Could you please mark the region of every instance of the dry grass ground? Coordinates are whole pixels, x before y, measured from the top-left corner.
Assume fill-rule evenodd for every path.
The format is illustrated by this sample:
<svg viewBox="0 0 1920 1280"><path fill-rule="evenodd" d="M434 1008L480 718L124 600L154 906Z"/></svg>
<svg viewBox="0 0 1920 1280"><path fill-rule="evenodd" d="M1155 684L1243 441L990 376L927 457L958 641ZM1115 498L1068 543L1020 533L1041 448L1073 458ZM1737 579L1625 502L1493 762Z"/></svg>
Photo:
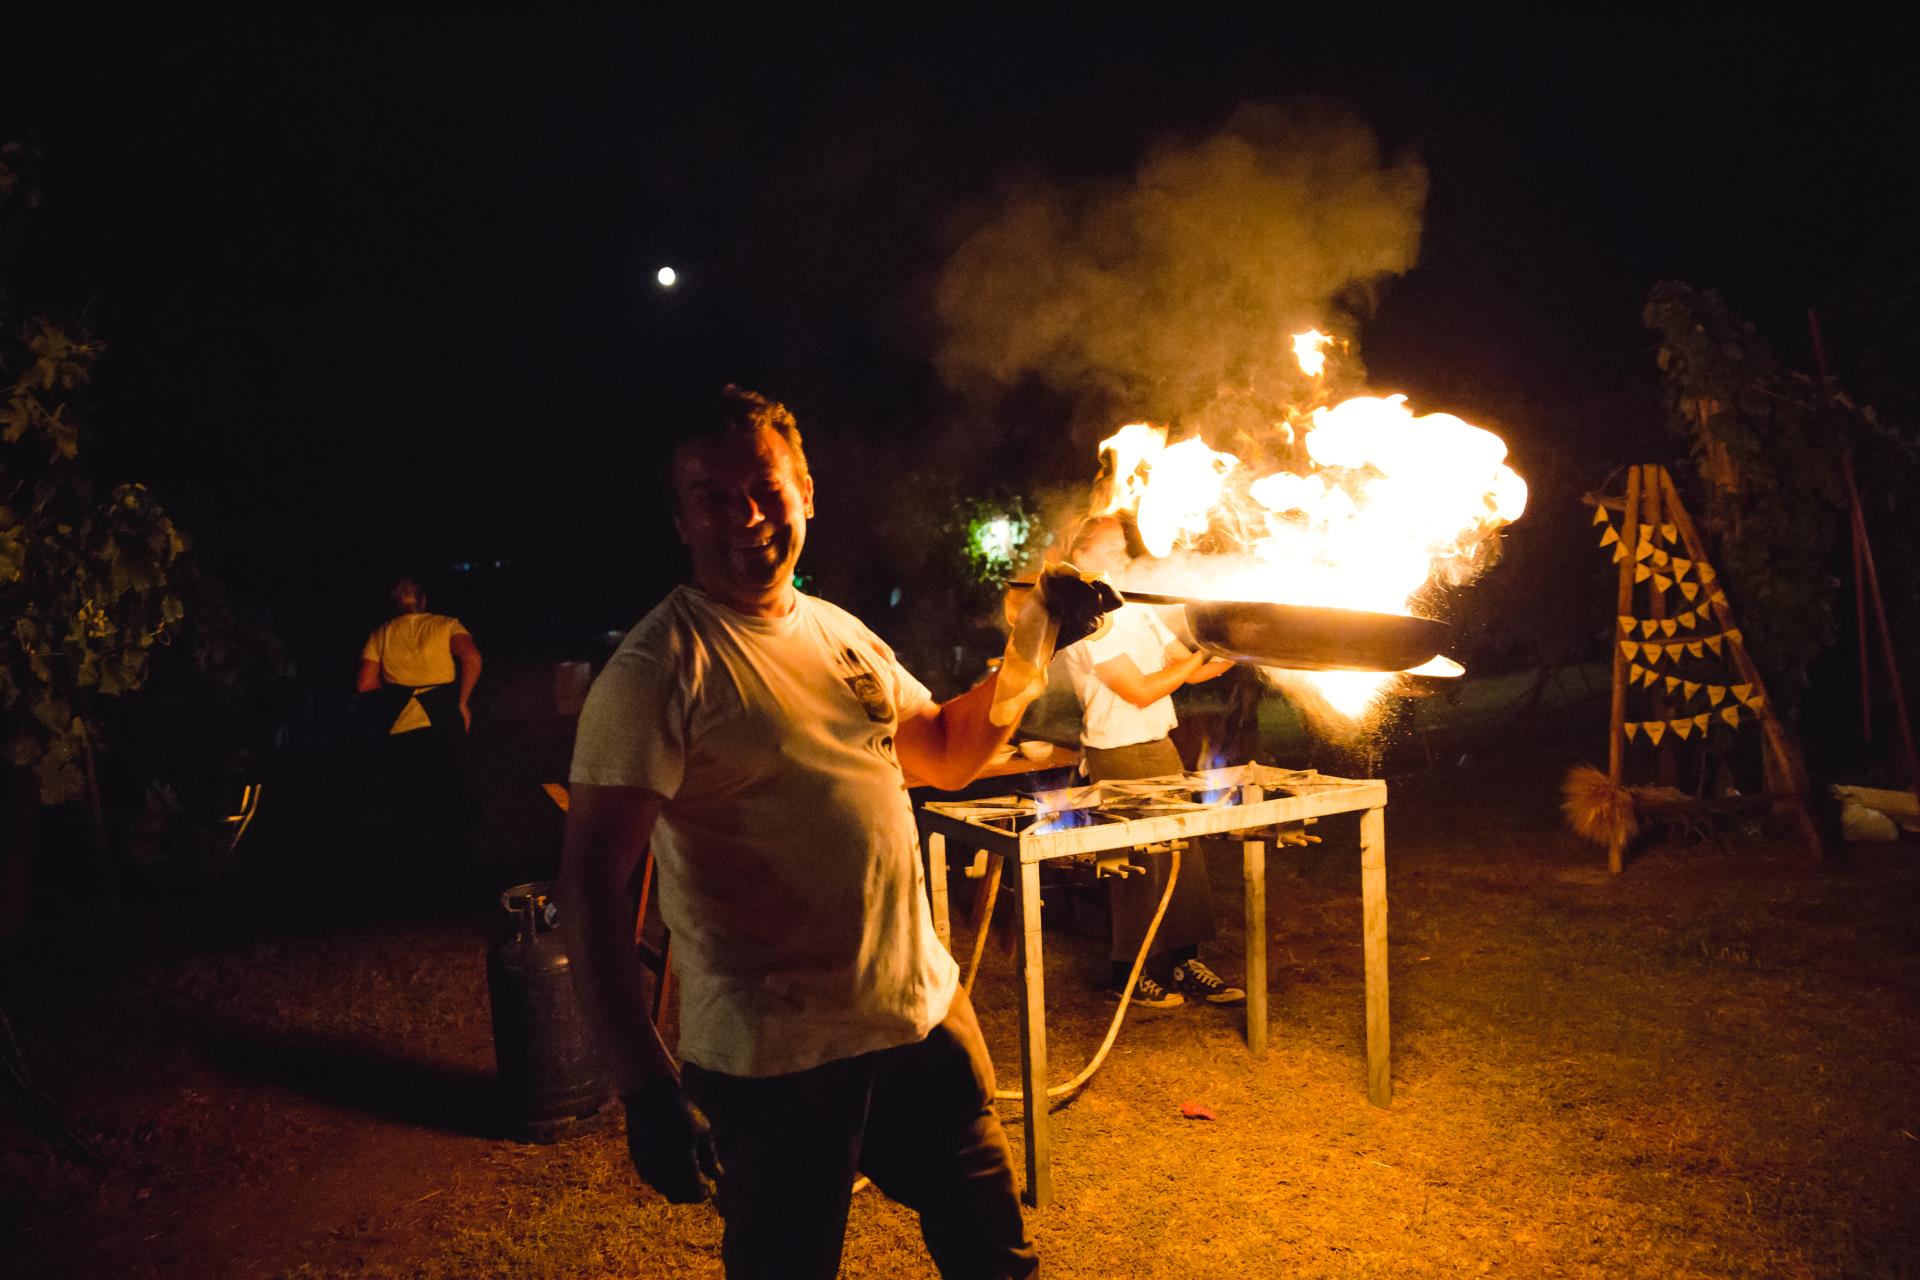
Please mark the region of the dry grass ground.
<svg viewBox="0 0 1920 1280"><path fill-rule="evenodd" d="M1135 1013L1093 1087L1054 1116L1056 1203L1029 1217L1049 1276L1894 1276L1920 1270L1920 930L1920 865L1910 841L1808 868L1791 846L1742 833L1646 852L1618 882L1557 826L1555 782L1566 755L1540 745L1394 780L1388 835L1395 1102L1383 1112L1364 1101L1358 874L1350 821L1322 824L1322 845L1275 853L1270 876L1273 1051L1258 1063L1246 1056L1237 1013L1207 1008ZM468 925L379 925L156 962L66 1014L25 1028L42 1075L117 1160L104 1180L63 1169L27 1137L4 1132L13 1275L404 1277L718 1276L719 1223L707 1207L675 1208L635 1188L616 1128L547 1148L488 1138L483 1116L488 1045L479 935ZM1061 1078L1093 1047L1111 1006L1093 990L1105 962L1094 921L1061 920L1049 935L1050 1042ZM844 1267L849 1277L931 1276L911 1216L871 1192L857 1196ZM1010 964L990 948L977 1001L1007 1084L1016 1061ZM1222 969L1238 968L1237 851L1213 850ZM1183 1120L1187 1099L1211 1106L1215 1121Z"/></svg>

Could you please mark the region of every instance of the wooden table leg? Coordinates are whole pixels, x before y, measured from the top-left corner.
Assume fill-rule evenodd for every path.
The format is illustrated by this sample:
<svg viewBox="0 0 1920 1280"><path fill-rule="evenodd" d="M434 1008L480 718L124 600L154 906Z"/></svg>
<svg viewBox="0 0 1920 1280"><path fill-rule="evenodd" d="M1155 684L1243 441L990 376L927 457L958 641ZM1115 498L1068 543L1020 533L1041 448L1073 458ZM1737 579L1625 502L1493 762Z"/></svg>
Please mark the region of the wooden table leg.
<svg viewBox="0 0 1920 1280"><path fill-rule="evenodd" d="M1244 940L1247 992L1246 1010L1248 1047L1254 1058L1264 1057L1267 1049L1268 1016L1267 927L1264 842L1256 840L1243 841L1244 902L1245 928Z"/></svg>
<svg viewBox="0 0 1920 1280"><path fill-rule="evenodd" d="M1042 945L1039 863L1023 862L1020 868L1019 893L1022 939L1019 964L1023 995L1020 1010L1020 1034L1027 1182L1025 1200L1035 1208L1045 1207L1051 1199L1049 1118L1047 1095L1047 1053L1044 1014L1044 967Z"/></svg>
<svg viewBox="0 0 1920 1280"><path fill-rule="evenodd" d="M931 832L927 836L927 872L932 920L938 940L951 952L952 948L946 849L946 839L943 833Z"/></svg>
<svg viewBox="0 0 1920 1280"><path fill-rule="evenodd" d="M1369 1103L1384 1108L1390 1105L1392 1094L1389 1042L1389 1004L1386 882L1384 840L1384 810L1377 808L1364 811L1360 820L1361 867L1367 1049L1367 1088Z"/></svg>

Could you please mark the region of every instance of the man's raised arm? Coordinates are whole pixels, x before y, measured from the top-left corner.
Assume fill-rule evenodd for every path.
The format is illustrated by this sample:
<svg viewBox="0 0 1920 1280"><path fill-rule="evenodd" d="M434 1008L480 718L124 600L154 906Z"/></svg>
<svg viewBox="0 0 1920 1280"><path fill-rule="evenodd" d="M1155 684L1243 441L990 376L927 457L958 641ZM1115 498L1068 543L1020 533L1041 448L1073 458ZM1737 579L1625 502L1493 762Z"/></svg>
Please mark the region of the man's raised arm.
<svg viewBox="0 0 1920 1280"><path fill-rule="evenodd" d="M925 708L921 713L900 723L896 736L896 747L903 771L912 779L923 781L943 790L955 790L973 780L998 748L1010 738L1017 722L1001 726L992 723L989 714L995 695L997 677L985 680L969 692L947 702Z"/></svg>
<svg viewBox="0 0 1920 1280"><path fill-rule="evenodd" d="M965 694L901 722L896 735L897 751L904 773L944 790L954 790L973 780L998 748L1011 737L1025 708L1045 690L1045 671L1057 647L1065 648L1092 632L1103 615L1121 606L1120 597L1105 579L1089 577L1068 566L1057 566L1044 572L1038 589L1009 595L1008 610L1012 631L998 671Z"/></svg>

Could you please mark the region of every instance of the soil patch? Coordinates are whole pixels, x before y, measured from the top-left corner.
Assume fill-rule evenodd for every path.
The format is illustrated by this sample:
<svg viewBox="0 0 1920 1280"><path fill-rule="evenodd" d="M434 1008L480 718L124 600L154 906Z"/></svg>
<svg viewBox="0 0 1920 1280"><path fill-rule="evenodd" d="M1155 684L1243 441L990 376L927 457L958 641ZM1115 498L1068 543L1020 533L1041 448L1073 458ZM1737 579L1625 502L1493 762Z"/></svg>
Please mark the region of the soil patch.
<svg viewBox="0 0 1920 1280"><path fill-rule="evenodd" d="M1391 779L1388 840L1395 1101L1386 1111L1366 1105L1358 871L1350 820L1321 823L1322 844L1273 852L1268 883L1273 1032L1265 1060L1248 1057L1237 1012L1203 1007L1135 1012L1094 1085L1054 1115L1056 1202L1029 1221L1051 1276L1798 1276L1907 1274L1920 1254L1920 1123L1913 1106L1920 1049L1920 872L1911 843L1859 851L1812 868L1792 841L1744 831L1645 851L1618 880L1596 873L1605 856L1559 830L1555 784L1567 755L1535 746ZM719 1221L708 1207L670 1207L634 1183L617 1125L550 1148L507 1142L491 1132L489 1039L479 926L459 921L378 923L149 961L65 1007L17 1014L40 1078L113 1159L104 1178L65 1165L29 1134L4 1130L9 1274L43 1276L718 1276ZM1049 1043L1059 1079L1077 1068L1105 1028L1105 941L1096 916L1054 908L1048 942ZM845 1263L847 1276L932 1276L910 1215L869 1190L856 1198ZM975 1000L1007 1085L1017 1065L1012 964L990 945ZM1239 972L1238 847L1208 847L1221 927L1217 968ZM955 875L958 923L974 886ZM1188 1101L1206 1104L1213 1121L1182 1118Z"/></svg>

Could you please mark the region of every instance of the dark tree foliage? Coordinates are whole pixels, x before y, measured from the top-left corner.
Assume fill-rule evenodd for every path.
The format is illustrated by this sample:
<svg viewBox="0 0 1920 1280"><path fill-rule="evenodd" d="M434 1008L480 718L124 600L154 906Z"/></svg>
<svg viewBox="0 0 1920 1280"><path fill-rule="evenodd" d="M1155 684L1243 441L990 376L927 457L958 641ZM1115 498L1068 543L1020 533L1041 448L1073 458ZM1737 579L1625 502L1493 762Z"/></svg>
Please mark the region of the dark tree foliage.
<svg viewBox="0 0 1920 1280"><path fill-rule="evenodd" d="M1859 427L1857 411L1809 377L1783 368L1766 340L1715 292L1669 281L1654 287L1644 314L1645 324L1658 334L1668 426L1689 441L1704 503L1692 513L1714 548L1715 564L1753 655L1777 703L1790 712L1798 705L1814 661L1835 638L1834 610L1841 583L1832 573L1839 541L1844 535L1846 499L1840 464L1845 441Z"/></svg>
<svg viewBox="0 0 1920 1280"><path fill-rule="evenodd" d="M36 151L20 144L0 145L0 763L27 770L44 805L86 798L97 852L107 854L106 807L117 788L101 776L101 750L111 747L122 796L163 794L194 814L226 812L242 780L256 780L273 730L266 704L291 671L266 617L230 599L222 585L187 558L188 541L144 484L107 485L97 474L85 421L104 344L78 326L40 317L6 325L8 267L26 242L27 214L39 205Z"/></svg>
<svg viewBox="0 0 1920 1280"><path fill-rule="evenodd" d="M81 433L73 408L75 393L87 383L102 346L45 321L34 321L0 345L0 613L8 622L0 638L0 747L8 764L34 768L43 803L59 803L85 794L101 726L99 700L129 694L146 682L153 648L165 642L183 612L170 578L187 542L142 484L121 484L101 498L80 457Z"/></svg>

